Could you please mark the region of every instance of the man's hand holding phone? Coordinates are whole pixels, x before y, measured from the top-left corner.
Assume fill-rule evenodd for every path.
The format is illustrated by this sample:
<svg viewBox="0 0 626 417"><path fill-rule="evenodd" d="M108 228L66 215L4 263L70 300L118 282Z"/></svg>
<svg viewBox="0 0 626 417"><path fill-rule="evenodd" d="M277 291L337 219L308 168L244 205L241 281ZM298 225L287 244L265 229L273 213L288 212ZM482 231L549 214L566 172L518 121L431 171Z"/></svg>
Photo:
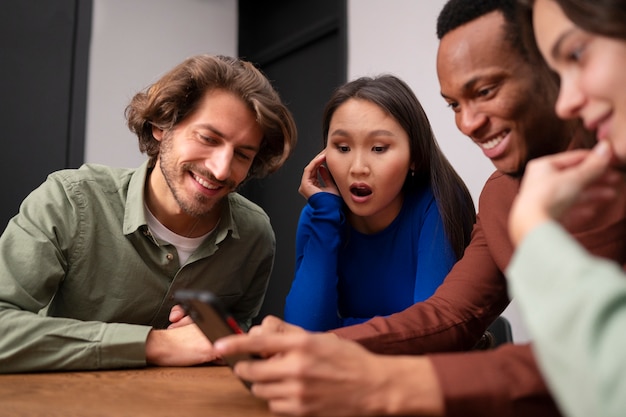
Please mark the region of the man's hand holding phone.
<svg viewBox="0 0 626 417"><path fill-rule="evenodd" d="M181 312L177 310L172 312L177 320L174 324L176 325L190 318L197 326L208 340L212 343L221 338L229 335L242 334L244 333L233 316L227 310L216 296L209 292L204 291L184 290L180 290L175 293L175 298L184 312L187 316L180 317ZM238 354L223 357L222 359L232 368L238 361L255 359L254 355L246 354ZM241 381L250 389L250 384L246 381Z"/></svg>
<svg viewBox="0 0 626 417"><path fill-rule="evenodd" d="M175 328L161 329L152 329L146 338L145 352L147 364L159 366L191 366L214 361L219 358L213 349L213 345L196 325L192 323L191 325L181 326Z"/></svg>
<svg viewBox="0 0 626 417"><path fill-rule="evenodd" d="M179 305L175 305L170 311L169 320L171 324L168 327L168 329L172 329L192 324L194 323L190 316L186 312L183 307Z"/></svg>

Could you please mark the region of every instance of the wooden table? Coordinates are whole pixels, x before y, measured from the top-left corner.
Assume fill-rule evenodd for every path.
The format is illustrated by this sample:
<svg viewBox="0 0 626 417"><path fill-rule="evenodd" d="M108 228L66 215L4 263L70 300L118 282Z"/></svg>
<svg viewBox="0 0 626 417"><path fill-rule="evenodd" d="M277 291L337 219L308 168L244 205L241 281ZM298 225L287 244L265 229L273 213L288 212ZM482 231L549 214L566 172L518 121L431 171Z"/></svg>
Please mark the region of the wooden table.
<svg viewBox="0 0 626 417"><path fill-rule="evenodd" d="M253 397L245 387L232 373L228 367L205 366L186 368L153 368L126 370L83 372L64 372L0 375L0 416L23 417L39 416L54 417L126 416L139 417L173 416L178 417L263 417L272 416L265 402Z"/></svg>

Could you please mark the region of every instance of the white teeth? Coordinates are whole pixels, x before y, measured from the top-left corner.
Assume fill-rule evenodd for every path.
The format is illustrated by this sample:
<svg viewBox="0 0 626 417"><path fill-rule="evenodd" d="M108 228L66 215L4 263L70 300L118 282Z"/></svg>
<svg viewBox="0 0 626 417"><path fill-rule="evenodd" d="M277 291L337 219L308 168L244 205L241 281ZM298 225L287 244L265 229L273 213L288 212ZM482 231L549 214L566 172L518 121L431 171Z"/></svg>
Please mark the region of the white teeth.
<svg viewBox="0 0 626 417"><path fill-rule="evenodd" d="M502 133L502 134L491 140L484 143L481 143L480 146L484 149L489 150L495 147L500 143L501 143L504 138L506 135L506 133Z"/></svg>
<svg viewBox="0 0 626 417"><path fill-rule="evenodd" d="M194 179L204 187L208 189L214 190L220 187L216 186L215 186L211 184L205 180L201 178L196 175L193 175Z"/></svg>

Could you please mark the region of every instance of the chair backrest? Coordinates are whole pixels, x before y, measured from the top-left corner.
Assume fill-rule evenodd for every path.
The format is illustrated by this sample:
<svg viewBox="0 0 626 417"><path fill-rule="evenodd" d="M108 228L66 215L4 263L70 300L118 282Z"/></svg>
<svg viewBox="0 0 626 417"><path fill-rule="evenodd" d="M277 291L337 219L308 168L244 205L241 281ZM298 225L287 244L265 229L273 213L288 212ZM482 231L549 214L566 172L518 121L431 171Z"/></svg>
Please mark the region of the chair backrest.
<svg viewBox="0 0 626 417"><path fill-rule="evenodd" d="M502 316L499 316L488 328L477 343L474 348L480 350L491 349L495 348L504 343L509 343L513 342L512 330L509 320Z"/></svg>

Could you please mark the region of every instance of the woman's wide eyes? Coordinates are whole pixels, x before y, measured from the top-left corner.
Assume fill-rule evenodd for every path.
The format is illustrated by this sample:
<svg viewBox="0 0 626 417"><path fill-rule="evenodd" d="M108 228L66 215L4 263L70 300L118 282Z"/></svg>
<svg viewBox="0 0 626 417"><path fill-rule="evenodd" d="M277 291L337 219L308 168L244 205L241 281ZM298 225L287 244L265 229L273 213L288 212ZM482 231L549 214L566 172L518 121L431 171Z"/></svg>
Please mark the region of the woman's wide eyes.
<svg viewBox="0 0 626 417"><path fill-rule="evenodd" d="M371 151L375 153L382 153L386 151L389 147L390 146L384 145L375 145L377 146L372 146ZM344 153L351 151L351 150L350 146L346 145L336 145L336 148L339 152Z"/></svg>

